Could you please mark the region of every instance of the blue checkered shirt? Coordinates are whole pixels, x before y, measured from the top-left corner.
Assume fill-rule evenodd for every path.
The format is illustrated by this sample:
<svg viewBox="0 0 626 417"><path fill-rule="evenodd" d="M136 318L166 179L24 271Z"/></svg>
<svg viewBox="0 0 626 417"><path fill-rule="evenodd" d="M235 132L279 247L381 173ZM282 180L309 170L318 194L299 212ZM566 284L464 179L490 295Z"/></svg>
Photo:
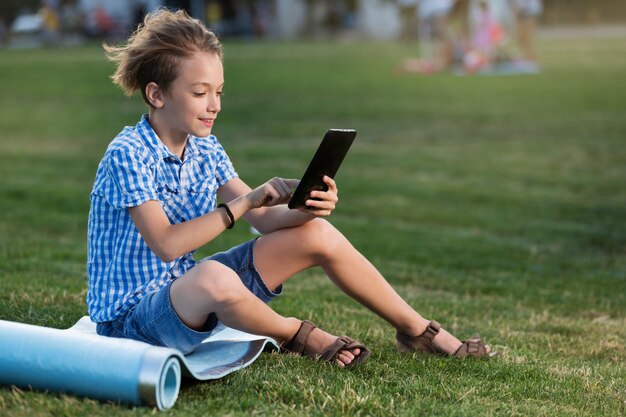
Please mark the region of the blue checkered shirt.
<svg viewBox="0 0 626 417"><path fill-rule="evenodd" d="M201 138L189 136L182 160L171 152L159 139L144 115L136 126L125 128L110 144L98 168L94 185L90 196L91 202L88 224L88 258L87 262L88 284L87 303L91 319L95 322L110 321L121 315L138 302L144 294L164 287L172 280L181 276L195 264L192 251L171 262L164 262L150 249L137 230L127 208L140 205L150 200L158 201L172 224L184 222L215 210L217 189L237 175L225 151L214 136Z"/></svg>

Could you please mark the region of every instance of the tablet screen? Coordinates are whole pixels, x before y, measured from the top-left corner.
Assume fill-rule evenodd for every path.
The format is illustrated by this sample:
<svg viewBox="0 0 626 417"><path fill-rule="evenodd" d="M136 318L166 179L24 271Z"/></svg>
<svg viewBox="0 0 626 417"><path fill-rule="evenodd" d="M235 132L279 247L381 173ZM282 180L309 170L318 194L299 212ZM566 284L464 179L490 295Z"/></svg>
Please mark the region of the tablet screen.
<svg viewBox="0 0 626 417"><path fill-rule="evenodd" d="M306 207L305 202L308 198L310 192L314 190L326 190L327 187L322 178L326 175L334 179L338 170L350 147L356 136L357 131L350 129L330 129L326 133L321 143L303 176L291 199L287 206L292 209L297 208Z"/></svg>

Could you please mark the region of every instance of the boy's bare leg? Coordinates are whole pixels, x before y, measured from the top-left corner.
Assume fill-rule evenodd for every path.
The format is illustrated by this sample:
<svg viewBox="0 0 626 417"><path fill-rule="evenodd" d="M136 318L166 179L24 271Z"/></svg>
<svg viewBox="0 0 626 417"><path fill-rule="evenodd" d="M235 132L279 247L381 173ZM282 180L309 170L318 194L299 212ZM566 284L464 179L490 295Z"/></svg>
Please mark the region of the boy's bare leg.
<svg viewBox="0 0 626 417"><path fill-rule="evenodd" d="M329 223L324 220L317 219L302 226L278 231L260 238L255 245L254 252L256 268L270 289L274 289L290 277L298 272L313 266L321 266L329 277L341 290L387 321L403 333L413 336L423 333L429 322L404 301L370 262L354 248L346 238ZM454 353L462 343L458 339L443 329L434 340L436 346L446 352Z"/></svg>
<svg viewBox="0 0 626 417"><path fill-rule="evenodd" d="M215 313L220 321L229 327L255 334L264 335L274 338L281 344L290 340L299 329L301 321L295 318L287 318L280 315L259 299L244 286L235 272L220 263L213 261L206 261L197 265L175 281L171 286L170 295L172 305L180 319L189 327L200 330L207 320L210 313ZM315 334L310 338L311 347L316 351L322 351L334 342L335 337L318 329L314 329ZM352 352L345 351L339 355L338 364L342 367L350 363L360 351L356 350Z"/></svg>

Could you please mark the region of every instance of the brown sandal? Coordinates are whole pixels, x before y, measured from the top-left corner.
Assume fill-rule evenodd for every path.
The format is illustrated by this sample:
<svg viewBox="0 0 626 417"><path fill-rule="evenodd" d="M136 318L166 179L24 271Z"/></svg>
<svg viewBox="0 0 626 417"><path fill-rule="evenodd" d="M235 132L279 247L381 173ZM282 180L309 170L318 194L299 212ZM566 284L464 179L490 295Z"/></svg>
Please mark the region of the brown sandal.
<svg viewBox="0 0 626 417"><path fill-rule="evenodd" d="M440 324L434 320L430 321L425 331L421 334L417 336L410 336L398 331L396 335L396 345L398 350L403 353L414 352L421 352L431 354L439 354L445 356L455 356L460 358L471 357L489 358L496 353L487 351L486 347L479 337L475 337L461 343L463 343L454 353L450 354L439 350L434 346L433 341L434 337L438 334L441 328Z"/></svg>
<svg viewBox="0 0 626 417"><path fill-rule="evenodd" d="M349 364L345 367L350 367L362 364L370 357L371 351L361 343L345 335L338 337L334 343L329 348L322 352L315 352L307 351L307 343L311 333L316 327L311 321L303 320L299 329L291 340L280 347L283 352L292 353L313 358L313 359L335 364L340 353L345 350L351 350L357 348L361 350L360 354Z"/></svg>

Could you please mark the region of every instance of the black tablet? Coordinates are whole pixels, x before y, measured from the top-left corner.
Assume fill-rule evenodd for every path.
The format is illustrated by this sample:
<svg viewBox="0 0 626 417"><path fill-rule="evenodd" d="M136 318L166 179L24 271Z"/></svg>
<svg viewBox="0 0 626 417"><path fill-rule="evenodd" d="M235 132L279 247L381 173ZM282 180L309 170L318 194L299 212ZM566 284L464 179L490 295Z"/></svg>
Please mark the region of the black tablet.
<svg viewBox="0 0 626 417"><path fill-rule="evenodd" d="M356 130L348 129L330 129L326 133L321 143L287 206L291 209L306 207L305 202L308 198L310 192L314 190L327 190L327 186L323 181L324 175L334 178L343 160L356 136Z"/></svg>

